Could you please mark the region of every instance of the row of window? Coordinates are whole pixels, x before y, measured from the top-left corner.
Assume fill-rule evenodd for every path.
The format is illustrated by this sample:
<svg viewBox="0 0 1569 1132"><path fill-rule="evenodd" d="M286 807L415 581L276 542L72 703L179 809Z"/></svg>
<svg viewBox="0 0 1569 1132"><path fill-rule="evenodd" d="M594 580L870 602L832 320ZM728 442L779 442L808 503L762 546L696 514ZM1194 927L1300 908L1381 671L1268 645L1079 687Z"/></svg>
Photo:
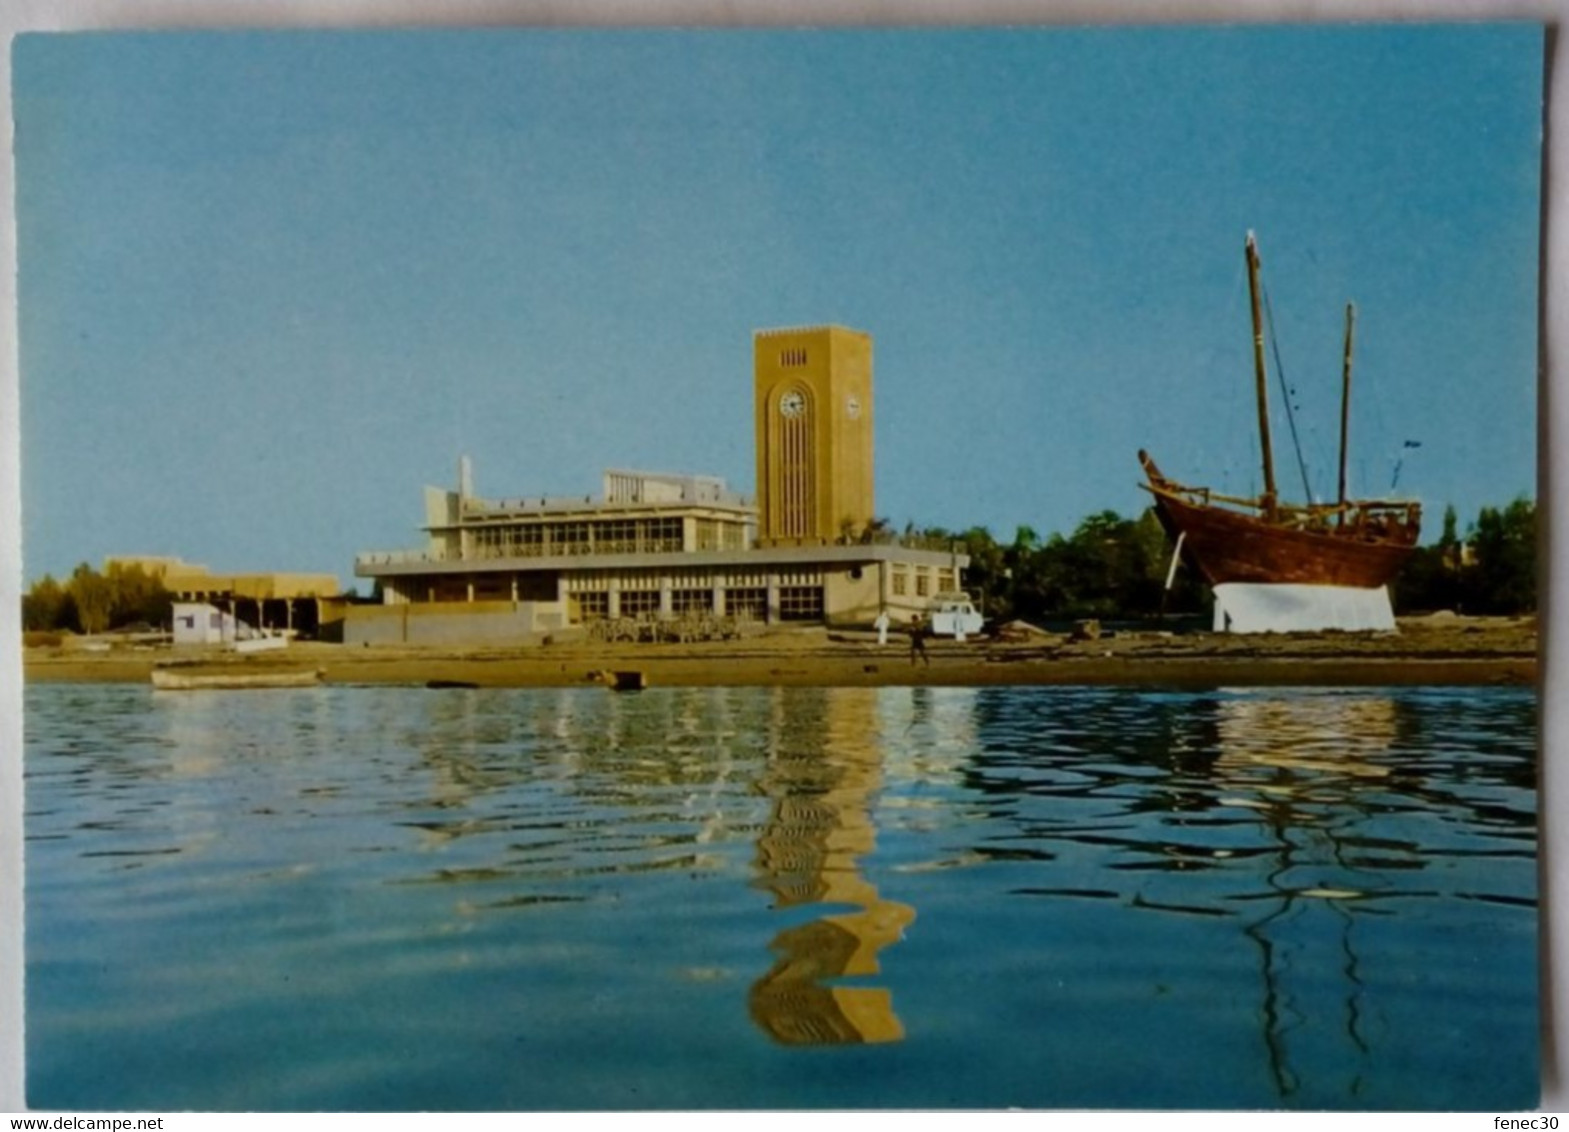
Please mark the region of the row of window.
<svg viewBox="0 0 1569 1132"><path fill-rule="evenodd" d="M683 550L683 521L677 518L576 521L477 527L472 529L474 556L481 558L594 554L679 552ZM736 525L738 546L741 536L740 527Z"/></svg>
<svg viewBox="0 0 1569 1132"><path fill-rule="evenodd" d="M560 576L563 589L567 592L649 589L657 590L665 586L675 590L697 590L766 588L771 581L780 586L821 586L824 576L822 570L781 570L776 572L738 569L686 570L649 567L645 569L599 570L565 570Z"/></svg>
<svg viewBox="0 0 1569 1132"><path fill-rule="evenodd" d="M474 601L554 600L556 586L551 579L522 576L516 583L509 574L480 575L467 579L446 578L434 580L417 590L417 600L465 602ZM780 578L780 616L784 619L820 620L823 608L823 588L819 580L798 576ZM660 608L660 580L656 574L621 578L619 606L623 617L658 612ZM569 577L566 587L585 617L608 616L609 601L608 580L593 578L606 588L586 589ZM692 611L708 612L713 609L713 587L689 585L671 589L671 609L677 614ZM725 612L734 616L743 611L730 609L738 602L748 611L755 601L758 618L766 607L766 585L724 587ZM920 598L955 589L952 569L938 569L935 576L921 568L914 575L914 594ZM897 568L889 579L892 596L903 597L910 594L910 573Z"/></svg>
<svg viewBox="0 0 1569 1132"><path fill-rule="evenodd" d="M824 606L822 586L810 587L781 587L779 591L779 615L782 620L822 620ZM767 619L767 587L725 589L722 602L722 614L735 618L762 621ZM599 620L610 617L609 592L585 591L570 596L570 617L575 622ZM618 609L621 617L640 618L656 616L660 611L659 593L655 591L623 591L619 595ZM711 590L673 590L671 594L671 611L677 616L690 613L705 614L714 610Z"/></svg>
<svg viewBox="0 0 1569 1132"><path fill-rule="evenodd" d="M907 596L909 591L909 575L903 568L895 567L890 580L891 593L895 596ZM932 595L932 576L925 567L918 568L915 577L915 595L921 597L926 597ZM951 568L939 568L936 573L936 592L948 592L956 589L955 574Z"/></svg>
<svg viewBox="0 0 1569 1132"><path fill-rule="evenodd" d="M743 549L747 542L745 525L713 519L697 519L696 524L696 549L701 550L734 550Z"/></svg>

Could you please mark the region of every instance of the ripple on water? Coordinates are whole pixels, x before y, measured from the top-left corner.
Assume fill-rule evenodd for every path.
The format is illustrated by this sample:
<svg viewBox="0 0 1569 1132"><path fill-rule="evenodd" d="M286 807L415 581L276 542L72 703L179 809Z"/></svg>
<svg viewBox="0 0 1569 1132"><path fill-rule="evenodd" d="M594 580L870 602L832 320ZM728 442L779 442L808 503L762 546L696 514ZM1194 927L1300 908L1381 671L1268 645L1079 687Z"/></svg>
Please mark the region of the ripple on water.
<svg viewBox="0 0 1569 1132"><path fill-rule="evenodd" d="M667 689L621 698L597 690L479 690L439 696L372 687L160 697L138 687L52 686L27 688L29 1102L63 1108L1099 1107L1520 1108L1536 1102L1534 698L1521 690Z"/></svg>

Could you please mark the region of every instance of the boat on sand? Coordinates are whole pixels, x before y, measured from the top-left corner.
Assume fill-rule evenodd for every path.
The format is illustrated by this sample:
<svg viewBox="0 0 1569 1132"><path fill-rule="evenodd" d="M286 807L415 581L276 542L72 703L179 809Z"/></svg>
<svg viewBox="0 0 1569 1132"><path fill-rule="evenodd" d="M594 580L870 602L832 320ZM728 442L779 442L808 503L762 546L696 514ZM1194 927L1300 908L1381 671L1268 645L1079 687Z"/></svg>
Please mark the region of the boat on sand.
<svg viewBox="0 0 1569 1132"><path fill-rule="evenodd" d="M238 666L215 666L204 668L171 667L156 667L151 670L151 681L154 688L162 690L215 690L312 687L321 684L325 675L324 670L250 671L240 670Z"/></svg>
<svg viewBox="0 0 1569 1132"><path fill-rule="evenodd" d="M1394 628L1386 587L1415 549L1420 532L1421 505L1406 499L1348 499L1346 476L1354 306L1347 306L1342 393L1338 498L1333 503L1285 503L1277 491L1271 441L1257 244L1251 231L1245 241L1254 338L1255 387L1263 468L1263 493L1251 498L1224 495L1205 487L1191 487L1167 477L1144 449L1137 453L1160 521L1181 554L1216 592L1216 629L1254 630Z"/></svg>

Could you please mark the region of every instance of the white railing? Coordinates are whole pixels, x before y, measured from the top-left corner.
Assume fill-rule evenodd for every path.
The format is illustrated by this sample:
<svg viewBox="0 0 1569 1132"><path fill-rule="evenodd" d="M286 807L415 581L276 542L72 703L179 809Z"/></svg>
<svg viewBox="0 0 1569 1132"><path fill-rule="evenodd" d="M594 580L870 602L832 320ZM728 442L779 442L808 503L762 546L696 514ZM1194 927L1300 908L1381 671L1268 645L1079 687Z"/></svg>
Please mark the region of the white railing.
<svg viewBox="0 0 1569 1132"><path fill-rule="evenodd" d="M402 551L368 552L356 555L355 560L356 568L371 566L431 563L459 560L457 555L449 555L443 551L402 550Z"/></svg>
<svg viewBox="0 0 1569 1132"><path fill-rule="evenodd" d="M542 497L486 500L470 498L463 501L462 512L465 517L502 517L521 514L526 515L591 511L617 512L636 509L655 510L673 508L712 508L725 510L750 509L757 505L754 497L727 492L713 498L615 501L588 496L578 497Z"/></svg>

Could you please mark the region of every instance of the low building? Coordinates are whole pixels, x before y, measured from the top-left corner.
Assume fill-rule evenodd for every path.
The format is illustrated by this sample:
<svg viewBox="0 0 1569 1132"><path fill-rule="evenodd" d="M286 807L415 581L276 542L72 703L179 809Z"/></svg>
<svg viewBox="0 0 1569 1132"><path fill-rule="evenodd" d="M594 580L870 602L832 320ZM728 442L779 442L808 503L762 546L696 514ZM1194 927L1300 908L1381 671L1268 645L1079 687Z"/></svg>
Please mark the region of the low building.
<svg viewBox="0 0 1569 1132"><path fill-rule="evenodd" d="M467 458L460 462L457 490L426 488L426 544L420 549L360 554L354 574L374 580L383 602L349 607L343 633L348 643L456 643L511 640L621 620L718 620L869 625L884 611L897 624L927 613L936 594L958 590L967 558L957 553L905 547L882 533L872 516L870 337L841 327L762 332L755 339L754 376L760 503L731 492L719 478L607 470L602 498L479 498Z"/></svg>
<svg viewBox="0 0 1569 1132"><path fill-rule="evenodd" d="M205 602L176 602L172 604L172 643L178 646L225 644L254 636L254 628L231 614Z"/></svg>
<svg viewBox="0 0 1569 1132"><path fill-rule="evenodd" d="M329 574L266 572L235 574L216 574L203 565L188 563L175 556L119 556L106 559L105 570L115 565L121 568L139 567L150 576L159 578L176 602L207 603L260 629L291 630L303 636L317 636L325 626L342 617L341 588L336 577Z"/></svg>

